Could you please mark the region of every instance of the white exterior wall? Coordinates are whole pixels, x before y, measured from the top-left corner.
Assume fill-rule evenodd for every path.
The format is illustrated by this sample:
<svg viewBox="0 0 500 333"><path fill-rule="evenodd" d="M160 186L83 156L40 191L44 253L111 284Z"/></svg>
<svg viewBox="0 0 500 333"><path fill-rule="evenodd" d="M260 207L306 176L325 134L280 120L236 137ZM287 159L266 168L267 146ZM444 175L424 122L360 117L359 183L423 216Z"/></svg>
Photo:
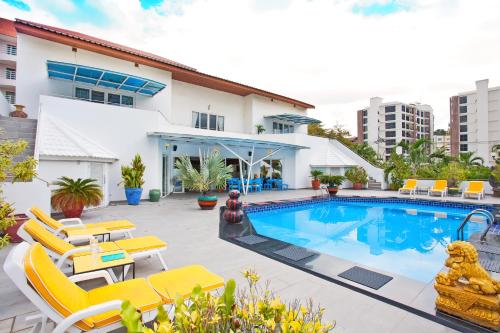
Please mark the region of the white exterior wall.
<svg viewBox="0 0 500 333"><path fill-rule="evenodd" d="M171 73L151 67L140 65L136 68L134 63L80 49L75 52L69 46L22 34L18 34L17 86L18 86L16 99L18 104L26 105L25 111L29 118L37 118L40 95L67 96L73 96L75 86L90 87L78 84L74 85L68 81L49 79L47 71L47 60L57 61L78 64L130 74L154 80L166 84L165 88L153 97L131 94L134 98L137 109L158 110L164 113L166 117L170 117L171 109ZM104 91L117 91L114 89L105 89L100 86L94 89Z"/></svg>
<svg viewBox="0 0 500 333"><path fill-rule="evenodd" d="M100 144L118 157L119 161L109 164L109 201L125 200L124 188L118 185L121 181L121 174L120 165L129 164L136 153L140 154L146 167L143 198L147 198L149 189L161 188L161 153L157 137L148 137L145 133L166 127L166 122L159 112L135 109L48 96L40 96L40 107L41 111L58 119ZM66 170L63 166L65 162L58 161L49 163L41 162L40 178L51 178L63 176ZM81 173L81 177L85 177L85 171L74 166L69 172L76 174Z"/></svg>
<svg viewBox="0 0 500 333"><path fill-rule="evenodd" d="M262 124L266 129L265 133L272 134L273 130L272 124L273 120L264 118L268 116L283 114L293 114L307 116L305 109L275 100L271 101L271 99L256 95L251 95L252 100L251 115L251 120L248 124L252 124L251 128L247 128L247 133L253 134L257 133L255 125ZM307 125L299 125L288 122L289 125L294 125L294 132L307 134Z"/></svg>
<svg viewBox="0 0 500 333"><path fill-rule="evenodd" d="M27 213L28 209L35 205L47 212L51 210L50 203L51 192L46 183L36 179L31 182L22 182L14 183L4 182L2 185L4 200L13 205L15 209L15 213Z"/></svg>

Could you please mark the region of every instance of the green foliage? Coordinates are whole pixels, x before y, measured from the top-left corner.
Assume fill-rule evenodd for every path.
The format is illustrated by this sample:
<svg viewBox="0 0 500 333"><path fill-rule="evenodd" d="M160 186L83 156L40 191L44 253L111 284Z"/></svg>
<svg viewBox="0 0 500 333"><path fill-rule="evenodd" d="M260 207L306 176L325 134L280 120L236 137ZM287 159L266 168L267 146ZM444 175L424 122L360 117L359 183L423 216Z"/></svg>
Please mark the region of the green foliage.
<svg viewBox="0 0 500 333"><path fill-rule="evenodd" d="M265 132L266 131L265 127L261 124L256 124L258 125L255 125L257 132L257 134L261 134Z"/></svg>
<svg viewBox="0 0 500 333"><path fill-rule="evenodd" d="M463 166L466 167L477 166L481 166L485 163L483 158L478 156L474 156L475 152L466 152L464 153L460 153L458 158L458 162Z"/></svg>
<svg viewBox="0 0 500 333"><path fill-rule="evenodd" d="M340 175L321 175L320 178L321 183L326 184L328 184L329 187L337 187L341 185L346 178L344 176Z"/></svg>
<svg viewBox="0 0 500 333"><path fill-rule="evenodd" d="M434 135L439 135L444 136L442 135L447 135L447 131L443 129L437 129L434 131Z"/></svg>
<svg viewBox="0 0 500 333"><path fill-rule="evenodd" d="M144 183L143 178L146 166L142 162L142 160L139 154L136 154L130 166L121 166L122 180L122 184L123 182L125 188L141 188Z"/></svg>
<svg viewBox="0 0 500 333"><path fill-rule="evenodd" d="M312 178L313 176L313 180L318 180L321 175L322 177L323 173L321 170L314 169L310 171L310 174Z"/></svg>
<svg viewBox="0 0 500 333"><path fill-rule="evenodd" d="M397 146L401 146L405 155L405 160L411 169L412 175L416 175L419 168L423 165L429 162L429 141L425 138L421 138L412 143L404 141L399 142Z"/></svg>
<svg viewBox="0 0 500 333"><path fill-rule="evenodd" d="M461 181L467 180L466 170L460 163L456 162L452 162L442 167L438 176L439 178L446 179L448 183L448 187L458 187Z"/></svg>
<svg viewBox="0 0 500 333"><path fill-rule="evenodd" d="M429 164L431 165L424 165L420 167L417 171L416 175L418 178L431 179L435 179L437 176L439 172L439 168L435 165L433 164Z"/></svg>
<svg viewBox="0 0 500 333"><path fill-rule="evenodd" d="M161 306L158 308L159 312L152 329L145 327L141 322L137 310L128 302L124 302L121 310L122 323L130 333L142 332L147 333L231 333L241 332L280 333L327 333L333 329L334 324L322 322L324 309L314 306L311 300L305 306L296 301L286 304L266 288L262 288L257 284L260 278L254 271L244 271L244 275L248 284L248 290L236 292L236 285L234 280L229 280L222 295L218 297L202 291L200 286L195 287L189 299L188 306L182 297L177 298L174 319L169 318Z"/></svg>
<svg viewBox="0 0 500 333"><path fill-rule="evenodd" d="M269 169L264 163L262 166L261 164L260 170L260 174L261 178L263 178L267 177L267 176Z"/></svg>
<svg viewBox="0 0 500 333"><path fill-rule="evenodd" d="M389 187L392 189L398 189L404 185L404 180L412 176L412 172L410 167L403 156L399 154L394 150L385 165L384 171L384 175L385 181L389 183Z"/></svg>
<svg viewBox="0 0 500 333"><path fill-rule="evenodd" d="M210 154L208 153L204 156L200 154L200 170L196 170L192 165L189 156L182 156L176 161L175 166L178 171L178 175L187 189L199 192L205 194L213 187L217 189L224 189L226 186L226 182L231 176L233 169L231 165L226 166L224 160L218 151Z"/></svg>
<svg viewBox="0 0 500 333"><path fill-rule="evenodd" d="M321 123L314 123L308 125L308 133L309 135L322 137L330 139L334 139L339 141L345 145L349 147L353 144L348 138L350 135L349 131L343 127L343 125L337 123L333 128L329 129L325 129Z"/></svg>
<svg viewBox="0 0 500 333"><path fill-rule="evenodd" d="M52 207L56 210L61 210L64 208L69 208L71 209L83 206L87 207L92 206L99 206L103 198L103 193L100 186L97 184L95 179L83 179L79 178L75 180L68 177L61 177L52 185L60 186L52 192L51 203Z"/></svg>
<svg viewBox="0 0 500 333"><path fill-rule="evenodd" d="M358 183L365 184L368 182L368 177L367 173L364 168L360 167L361 166L357 166L350 169L345 172L345 177L354 184L354 183Z"/></svg>
<svg viewBox="0 0 500 333"><path fill-rule="evenodd" d="M495 167L492 167L491 174L489 178L489 182L492 187L495 188L499 188L500 186L500 163L496 163Z"/></svg>
<svg viewBox="0 0 500 333"><path fill-rule="evenodd" d="M466 169L466 179L469 180L486 180L490 178L491 172L490 168L481 165L479 166L475 165L477 166L471 166L467 168Z"/></svg>
<svg viewBox="0 0 500 333"><path fill-rule="evenodd" d="M36 175L36 170L37 161L32 157L28 157L21 161L15 162L15 158L22 154L29 144L24 140L19 140L15 141L9 140L2 140L0 143L0 249L9 243L9 236L4 234L4 230L11 226L15 223L15 219L13 215L14 209L11 204L8 203L3 200L1 184L2 184L10 178L12 182L16 182L31 181Z"/></svg>
<svg viewBox="0 0 500 333"><path fill-rule="evenodd" d="M372 164L376 166L380 166L382 162L378 159L376 151L368 144L366 143L362 143L364 144L352 144L351 149L357 154Z"/></svg>

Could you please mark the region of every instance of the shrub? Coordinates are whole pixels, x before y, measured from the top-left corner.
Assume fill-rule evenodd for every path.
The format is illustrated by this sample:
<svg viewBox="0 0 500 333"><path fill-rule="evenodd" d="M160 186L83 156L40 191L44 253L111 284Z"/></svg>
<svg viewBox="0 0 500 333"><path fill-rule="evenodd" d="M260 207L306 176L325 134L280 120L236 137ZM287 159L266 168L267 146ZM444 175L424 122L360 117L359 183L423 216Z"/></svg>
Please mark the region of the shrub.
<svg viewBox="0 0 500 333"><path fill-rule="evenodd" d="M467 179L466 170L460 163L456 162L452 162L444 166L440 169L439 178L447 179L448 183L448 187L456 187L463 181Z"/></svg>
<svg viewBox="0 0 500 333"><path fill-rule="evenodd" d="M416 176L419 178L423 178L434 179L437 177L439 170L433 165L424 165L426 166L422 166L417 169Z"/></svg>
<svg viewBox="0 0 500 333"><path fill-rule="evenodd" d="M103 194L99 185L97 184L95 179L84 179L78 178L76 181L68 177L62 177L52 184L59 186L60 187L53 191L51 199L51 205L56 210L62 210L65 208L73 209L78 207L99 206L103 198Z"/></svg>
<svg viewBox="0 0 500 333"><path fill-rule="evenodd" d="M491 170L488 167L482 166L471 166L466 169L466 174L467 180L488 180L491 174Z"/></svg>
<svg viewBox="0 0 500 333"><path fill-rule="evenodd" d="M353 184L356 183L366 184L368 181L368 177L367 173L364 168L360 167L361 166L356 166L346 171L345 176L348 180L352 182Z"/></svg>
<svg viewBox="0 0 500 333"><path fill-rule="evenodd" d="M131 166L121 166L121 170L123 182L125 188L141 188L144 183L143 178L146 166L142 162L140 155L137 153L132 161Z"/></svg>
<svg viewBox="0 0 500 333"><path fill-rule="evenodd" d="M328 184L329 187L337 187L341 185L345 179L345 177L340 175L321 175L320 178L321 183L326 184Z"/></svg>
<svg viewBox="0 0 500 333"><path fill-rule="evenodd" d="M321 178L319 177L323 175L323 172L321 170L313 169L315 170L311 170L310 173L311 177L313 177L313 180L317 180Z"/></svg>
<svg viewBox="0 0 500 333"><path fill-rule="evenodd" d="M324 309L317 307L310 300L305 306L296 301L286 304L266 288L261 288L258 284L260 277L252 271L245 271L244 275L249 285L248 291L241 291L235 294L236 286L234 280L229 280L221 296L216 296L202 291L200 286L195 287L187 305L183 298L179 297L176 301L174 320L170 319L161 305L158 309L158 313L153 329L145 327L140 320L140 315L132 305L127 301L123 303L121 312L122 322L129 332L162 333L219 332L223 333L240 332L282 333L288 332L305 333L313 332L322 333L330 332L335 325L329 323L325 323L322 318Z"/></svg>

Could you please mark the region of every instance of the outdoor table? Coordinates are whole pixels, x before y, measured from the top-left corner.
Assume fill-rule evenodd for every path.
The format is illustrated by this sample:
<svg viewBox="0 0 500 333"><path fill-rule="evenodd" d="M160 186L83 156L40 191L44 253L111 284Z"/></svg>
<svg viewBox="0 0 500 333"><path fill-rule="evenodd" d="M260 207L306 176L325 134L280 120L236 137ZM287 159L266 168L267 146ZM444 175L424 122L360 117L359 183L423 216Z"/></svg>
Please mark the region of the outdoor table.
<svg viewBox="0 0 500 333"><path fill-rule="evenodd" d="M77 240L88 239L88 235L95 236L102 236L102 242L106 242L105 241L106 234L108 237L108 241L110 241L110 232L108 229L100 227L94 227L90 228L69 228L64 230L68 238L68 241Z"/></svg>
<svg viewBox="0 0 500 333"><path fill-rule="evenodd" d="M74 275L102 270L106 270L118 267L122 267L122 280L125 281L125 266L130 265L132 268L132 278L135 278L135 263L133 258L125 251L121 250L116 251L102 252L97 254L96 258L91 254L76 256L73 259L73 273ZM122 253L124 254L124 258L115 260L105 261L102 260L102 256L117 254Z"/></svg>

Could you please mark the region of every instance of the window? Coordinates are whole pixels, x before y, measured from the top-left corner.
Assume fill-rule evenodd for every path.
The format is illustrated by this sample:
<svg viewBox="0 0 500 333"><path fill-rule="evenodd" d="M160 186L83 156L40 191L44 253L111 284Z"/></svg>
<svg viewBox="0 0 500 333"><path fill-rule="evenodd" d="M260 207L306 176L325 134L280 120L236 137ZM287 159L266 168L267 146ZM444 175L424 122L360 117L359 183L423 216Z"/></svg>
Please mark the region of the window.
<svg viewBox="0 0 500 333"><path fill-rule="evenodd" d="M386 148L386 154L391 154L393 148Z"/></svg>
<svg viewBox="0 0 500 333"><path fill-rule="evenodd" d="M5 93L5 97L9 104L15 104L16 102L16 97L15 92L10 91L6 91Z"/></svg>
<svg viewBox="0 0 500 333"><path fill-rule="evenodd" d="M5 71L5 75L6 79L15 80L16 78L16 70L11 68L6 68Z"/></svg>
<svg viewBox="0 0 500 333"><path fill-rule="evenodd" d="M459 104L466 104L467 102L467 96L460 96L459 99Z"/></svg>
<svg viewBox="0 0 500 333"><path fill-rule="evenodd" d="M363 126L363 132L367 132L367 126Z"/></svg>
<svg viewBox="0 0 500 333"><path fill-rule="evenodd" d="M195 111L192 111L192 127L197 128L201 127L200 126L200 113Z"/></svg>
<svg viewBox="0 0 500 333"><path fill-rule="evenodd" d="M121 104L127 106L133 106L133 102L134 98L132 96L122 95L121 98Z"/></svg>
<svg viewBox="0 0 500 333"><path fill-rule="evenodd" d="M460 150L461 152L465 152L468 151L468 145L466 144L460 144Z"/></svg>
<svg viewBox="0 0 500 333"><path fill-rule="evenodd" d="M363 135L363 139L366 140L367 140L368 137L366 133L364 134Z"/></svg>
<svg viewBox="0 0 500 333"><path fill-rule="evenodd" d="M386 129L394 129L396 127L396 123L386 123L385 126Z"/></svg>
<svg viewBox="0 0 500 333"><path fill-rule="evenodd" d="M112 104L119 105L120 103L120 95L116 94L108 93L108 104Z"/></svg>
<svg viewBox="0 0 500 333"><path fill-rule="evenodd" d="M200 128L203 129L207 129L208 123L208 114L204 113L200 113Z"/></svg>
<svg viewBox="0 0 500 333"><path fill-rule="evenodd" d="M394 137L396 136L396 132L394 131L389 131L387 132L386 133L386 137Z"/></svg>
<svg viewBox="0 0 500 333"><path fill-rule="evenodd" d="M396 140L394 139L387 139L385 143L387 147L388 146L391 146L396 144Z"/></svg>
<svg viewBox="0 0 500 333"><path fill-rule="evenodd" d="M7 54L10 55L15 55L13 56L17 55L17 47L16 45L12 45L8 44L7 47Z"/></svg>
<svg viewBox="0 0 500 333"><path fill-rule="evenodd" d="M362 114L365 118L367 115L367 110L363 110L362 113Z"/></svg>
<svg viewBox="0 0 500 333"><path fill-rule="evenodd" d="M464 115L460 116L460 123L466 123L467 121L467 115Z"/></svg>
<svg viewBox="0 0 500 333"><path fill-rule="evenodd" d="M209 129L212 130L216 130L217 126L217 116L212 114L210 114L209 117Z"/></svg>
<svg viewBox="0 0 500 333"><path fill-rule="evenodd" d="M91 101L93 102L100 103L104 103L105 99L105 94L104 92L92 90L91 93Z"/></svg>
<svg viewBox="0 0 500 333"><path fill-rule="evenodd" d="M406 110L406 106L404 105L402 105L402 111L405 112Z"/></svg>
<svg viewBox="0 0 500 333"><path fill-rule="evenodd" d="M467 105L460 105L459 110L460 113L467 113Z"/></svg>
<svg viewBox="0 0 500 333"><path fill-rule="evenodd" d="M90 90L88 89L78 88L78 86L75 90L75 96L77 99L90 100Z"/></svg>
<svg viewBox="0 0 500 333"><path fill-rule="evenodd" d="M393 106L387 106L385 107L385 111L386 113L395 112L396 107L394 106L396 105L391 105Z"/></svg>
<svg viewBox="0 0 500 333"><path fill-rule="evenodd" d="M385 120L388 121L394 121L396 117L396 115L394 114L388 114L390 115L385 115Z"/></svg>
<svg viewBox="0 0 500 333"><path fill-rule="evenodd" d="M460 132L467 132L467 125L460 125Z"/></svg>
<svg viewBox="0 0 500 333"><path fill-rule="evenodd" d="M468 140L468 136L467 134L463 134L461 135L460 136L460 141L465 142Z"/></svg>
<svg viewBox="0 0 500 333"><path fill-rule="evenodd" d="M224 116L218 116L217 121L217 130L220 131L224 131Z"/></svg>
<svg viewBox="0 0 500 333"><path fill-rule="evenodd" d="M363 124L366 124L367 122L367 118L363 118Z"/></svg>

